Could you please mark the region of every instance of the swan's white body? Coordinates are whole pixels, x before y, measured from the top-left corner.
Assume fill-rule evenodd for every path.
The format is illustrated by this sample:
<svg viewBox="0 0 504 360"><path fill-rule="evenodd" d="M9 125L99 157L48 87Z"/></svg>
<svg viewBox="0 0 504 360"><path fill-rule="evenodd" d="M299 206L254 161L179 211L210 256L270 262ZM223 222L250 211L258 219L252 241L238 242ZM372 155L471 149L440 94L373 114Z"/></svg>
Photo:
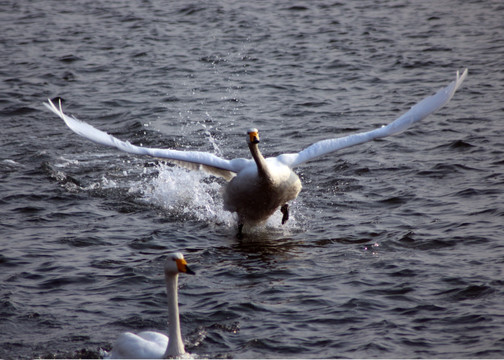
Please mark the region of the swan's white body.
<svg viewBox="0 0 504 360"><path fill-rule="evenodd" d="M111 146L129 153L164 158L176 164L193 169L200 169L222 177L229 181L224 191L224 208L238 214L240 224L246 223L255 224L266 220L275 210L296 198L301 189L301 183L292 169L297 166L313 159L341 149L398 133L431 114L446 104L452 97L467 76L467 68L461 76L457 71L455 80L432 96L426 98L415 105L407 112L388 125L371 131L320 141L297 153L283 154L276 157L264 158L257 147L257 141L248 140L253 159L239 159L227 160L210 153L139 147L120 140L81 121L62 112L61 103L58 109L50 100L45 106L64 120L68 127L78 134L100 144Z"/></svg>
<svg viewBox="0 0 504 360"><path fill-rule="evenodd" d="M273 214L281 206L296 198L301 189L301 183L298 177L289 166L279 161L278 158L270 158L264 159L258 148L259 138L257 129L251 129L248 133L249 136L247 141L253 158L253 162L238 173L226 186L224 194L224 208L229 211L238 213L240 224L246 223L253 224L259 223L263 221Z"/></svg>
<svg viewBox="0 0 504 360"><path fill-rule="evenodd" d="M194 274L187 266L186 261L181 253L174 253L168 257L165 263L165 278L167 291L169 324L169 336L159 333L151 331L146 331L136 334L129 332L124 333L120 335L114 344L110 353L105 356L109 359L161 359L168 356L173 357L183 355L185 351L181 335L178 304L178 294L177 289L179 272Z"/></svg>

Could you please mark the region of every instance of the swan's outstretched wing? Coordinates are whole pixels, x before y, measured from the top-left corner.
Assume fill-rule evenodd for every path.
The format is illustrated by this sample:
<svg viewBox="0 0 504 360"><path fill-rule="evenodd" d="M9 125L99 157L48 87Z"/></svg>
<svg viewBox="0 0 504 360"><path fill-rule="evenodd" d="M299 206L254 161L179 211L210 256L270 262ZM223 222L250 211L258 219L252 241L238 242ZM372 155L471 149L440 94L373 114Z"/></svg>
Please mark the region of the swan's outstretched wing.
<svg viewBox="0 0 504 360"><path fill-rule="evenodd" d="M441 89L436 94L426 98L412 107L410 110L388 125L371 131L355 134L340 138L323 140L315 143L300 152L296 154L286 154L278 156L278 160L292 168L303 163L326 154L348 147L370 141L377 138L381 138L392 135L404 130L414 123L420 121L446 104L452 97L464 80L467 75L468 70L466 68L461 76L457 70L456 79L450 83L447 87Z"/></svg>
<svg viewBox="0 0 504 360"><path fill-rule="evenodd" d="M204 152L190 151L182 151L167 149L163 149L140 147L118 139L107 133L97 129L90 125L73 117L63 113L60 102L58 109L50 99L47 103L43 103L47 108L64 120L68 127L76 133L92 141L103 145L110 146L129 153L141 155L147 155L155 157L163 158L180 166L191 169L204 170L214 175L222 177L229 181L238 172L252 160L242 159L226 160L212 154Z"/></svg>

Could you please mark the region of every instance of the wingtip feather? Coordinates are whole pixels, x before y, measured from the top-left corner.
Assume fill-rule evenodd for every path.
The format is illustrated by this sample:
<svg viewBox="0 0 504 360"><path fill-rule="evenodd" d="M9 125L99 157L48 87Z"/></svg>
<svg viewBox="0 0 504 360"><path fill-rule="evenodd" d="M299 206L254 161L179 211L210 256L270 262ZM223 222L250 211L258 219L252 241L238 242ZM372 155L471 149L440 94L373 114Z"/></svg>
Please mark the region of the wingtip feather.
<svg viewBox="0 0 504 360"><path fill-rule="evenodd" d="M454 92L460 87L463 81L464 81L468 74L468 68L465 68L461 76L460 73L457 69Z"/></svg>

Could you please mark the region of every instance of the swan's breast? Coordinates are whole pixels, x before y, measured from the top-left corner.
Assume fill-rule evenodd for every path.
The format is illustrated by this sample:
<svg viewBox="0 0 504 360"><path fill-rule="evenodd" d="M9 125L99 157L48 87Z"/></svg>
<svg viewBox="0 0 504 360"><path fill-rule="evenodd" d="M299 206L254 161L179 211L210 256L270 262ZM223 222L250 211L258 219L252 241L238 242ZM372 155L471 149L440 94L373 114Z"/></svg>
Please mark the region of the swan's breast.
<svg viewBox="0 0 504 360"><path fill-rule="evenodd" d="M298 177L291 169L274 158L268 158L266 161L268 168L268 178L260 177L255 163L245 168L241 171L227 184L224 195L224 206L226 210L237 212L241 217L253 222L259 222L265 220L282 205L296 198L301 189L301 183Z"/></svg>

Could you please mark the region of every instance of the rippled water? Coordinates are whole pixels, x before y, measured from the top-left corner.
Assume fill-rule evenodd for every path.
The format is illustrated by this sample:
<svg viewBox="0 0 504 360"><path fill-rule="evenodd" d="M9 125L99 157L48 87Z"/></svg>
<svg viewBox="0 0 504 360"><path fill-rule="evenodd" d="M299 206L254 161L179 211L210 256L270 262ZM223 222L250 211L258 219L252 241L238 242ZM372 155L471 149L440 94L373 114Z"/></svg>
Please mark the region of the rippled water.
<svg viewBox="0 0 504 360"><path fill-rule="evenodd" d="M0 357L8 359L39 357L97 357L123 330L167 330L166 302L161 268L165 255L175 250L182 251L198 276L180 278L180 307L186 350L196 357L268 358L373 357L504 357L504 211L503 108L504 7L500 1L373 1L249 2L53 1L5 1L0 4L0 116L3 126L0 135ZM454 79L456 69L469 68L469 77L448 106L401 135L354 147L312 162L297 169L305 187L292 206L292 219L282 228L280 212L263 227L250 230L243 241L235 239L236 219L221 207L220 180L101 147L76 136L42 106L44 99L61 96L67 111L123 139L147 146L205 150L230 158L248 156L243 133L253 125L262 130L262 150L266 155L297 151L317 140L371 129L391 121L410 106Z"/></svg>

